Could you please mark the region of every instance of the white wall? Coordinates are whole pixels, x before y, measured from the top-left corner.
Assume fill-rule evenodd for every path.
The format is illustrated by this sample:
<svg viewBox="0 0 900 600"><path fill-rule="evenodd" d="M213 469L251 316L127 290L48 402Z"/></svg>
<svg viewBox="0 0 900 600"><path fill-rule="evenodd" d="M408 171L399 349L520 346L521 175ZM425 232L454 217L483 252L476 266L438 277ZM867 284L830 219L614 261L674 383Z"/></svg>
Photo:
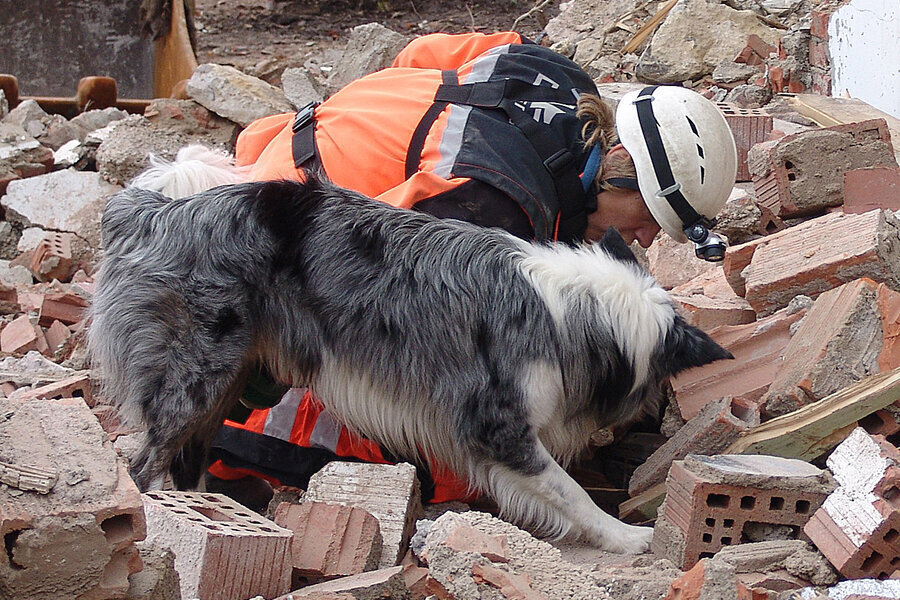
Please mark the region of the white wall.
<svg viewBox="0 0 900 600"><path fill-rule="evenodd" d="M835 11L829 20L828 31L832 70L832 95L838 97L848 94L900 119L900 0L851 0L847 4Z"/></svg>

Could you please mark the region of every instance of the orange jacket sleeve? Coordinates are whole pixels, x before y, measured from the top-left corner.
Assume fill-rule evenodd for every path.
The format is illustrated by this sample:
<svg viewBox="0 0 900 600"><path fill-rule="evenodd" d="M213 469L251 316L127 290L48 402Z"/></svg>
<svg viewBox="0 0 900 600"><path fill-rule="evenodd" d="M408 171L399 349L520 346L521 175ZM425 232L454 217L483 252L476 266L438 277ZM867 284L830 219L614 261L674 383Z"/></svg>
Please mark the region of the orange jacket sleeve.
<svg viewBox="0 0 900 600"><path fill-rule="evenodd" d="M522 43L522 35L512 32L500 32L492 34L473 33L461 34L448 34L438 33L422 36L409 43L397 56L391 66L396 67L439 69L455 69L490 49L501 45Z"/></svg>

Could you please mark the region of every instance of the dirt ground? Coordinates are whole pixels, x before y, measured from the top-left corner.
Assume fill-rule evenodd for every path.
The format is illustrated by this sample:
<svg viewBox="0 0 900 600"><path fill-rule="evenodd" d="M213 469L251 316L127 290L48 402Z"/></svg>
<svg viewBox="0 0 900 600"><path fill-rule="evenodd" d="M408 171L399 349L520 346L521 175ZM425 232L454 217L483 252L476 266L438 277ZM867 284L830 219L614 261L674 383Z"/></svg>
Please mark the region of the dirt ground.
<svg viewBox="0 0 900 600"><path fill-rule="evenodd" d="M547 4L542 10L520 20L517 30L532 39L538 39L547 21L558 13L559 0L497 0L477 2L433 2L418 0L196 0L195 23L197 30L197 61L231 65L276 85L284 68L304 66L314 75L326 75L346 44L350 28L374 21L409 37L437 31L453 33L476 31L488 33L512 28L517 19L538 5Z"/></svg>

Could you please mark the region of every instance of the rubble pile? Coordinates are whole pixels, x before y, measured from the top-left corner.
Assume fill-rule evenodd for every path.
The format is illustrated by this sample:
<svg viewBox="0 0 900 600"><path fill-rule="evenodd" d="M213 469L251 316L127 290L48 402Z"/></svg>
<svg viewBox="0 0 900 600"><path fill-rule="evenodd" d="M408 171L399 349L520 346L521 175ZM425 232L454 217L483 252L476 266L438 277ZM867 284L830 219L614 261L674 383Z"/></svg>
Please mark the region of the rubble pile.
<svg viewBox="0 0 900 600"><path fill-rule="evenodd" d="M660 236L641 258L690 320L736 356L690 371L671 381L665 418L655 431L597 432L594 458L572 473L601 505L628 521L654 525L652 553L638 556L610 555L574 542L544 542L494 516L461 504L423 507L415 467L331 462L303 490L279 489L265 514L258 514L220 493L160 491L141 495L127 474L127 463L143 434L122 420L111 399L96 394L84 343L93 272L102 253L98 227L106 200L148 165L150 155L167 159L191 141L231 151L236 133L254 118L295 109L388 62L407 39L375 23L353 29L345 54L328 76L290 68L281 75L283 89L224 65L202 65L176 98L152 99L142 115L116 109L90 110L68 120L27 99L12 107L0 93L0 460L0 597L158 600L331 599L691 599L900 598L900 275L900 149L894 147L900 121L859 100L830 98L828 19L842 2L802 0L673 0L652 5L634 0L571 0L546 28L544 42L574 59L594 77L604 100L614 105L625 92L645 83L681 83L718 102L739 147L739 176L717 228L731 243L721 264L696 261L691 247Z"/></svg>

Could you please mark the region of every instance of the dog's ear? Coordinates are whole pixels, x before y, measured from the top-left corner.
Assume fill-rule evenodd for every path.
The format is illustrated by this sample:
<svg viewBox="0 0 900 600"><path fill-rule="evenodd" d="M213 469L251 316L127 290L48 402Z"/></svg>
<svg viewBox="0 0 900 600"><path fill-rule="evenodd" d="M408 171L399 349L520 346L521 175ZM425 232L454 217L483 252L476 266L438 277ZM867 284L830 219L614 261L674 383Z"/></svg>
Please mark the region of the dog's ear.
<svg viewBox="0 0 900 600"><path fill-rule="evenodd" d="M624 240L615 228L610 227L606 231L604 235L598 243L601 249L613 258L620 261L637 265L639 264L634 254L629 246Z"/></svg>
<svg viewBox="0 0 900 600"><path fill-rule="evenodd" d="M666 335L663 361L667 375L675 375L689 368L702 366L721 359L734 359L733 355L717 343L702 330L686 323L682 317L676 316L672 327Z"/></svg>

